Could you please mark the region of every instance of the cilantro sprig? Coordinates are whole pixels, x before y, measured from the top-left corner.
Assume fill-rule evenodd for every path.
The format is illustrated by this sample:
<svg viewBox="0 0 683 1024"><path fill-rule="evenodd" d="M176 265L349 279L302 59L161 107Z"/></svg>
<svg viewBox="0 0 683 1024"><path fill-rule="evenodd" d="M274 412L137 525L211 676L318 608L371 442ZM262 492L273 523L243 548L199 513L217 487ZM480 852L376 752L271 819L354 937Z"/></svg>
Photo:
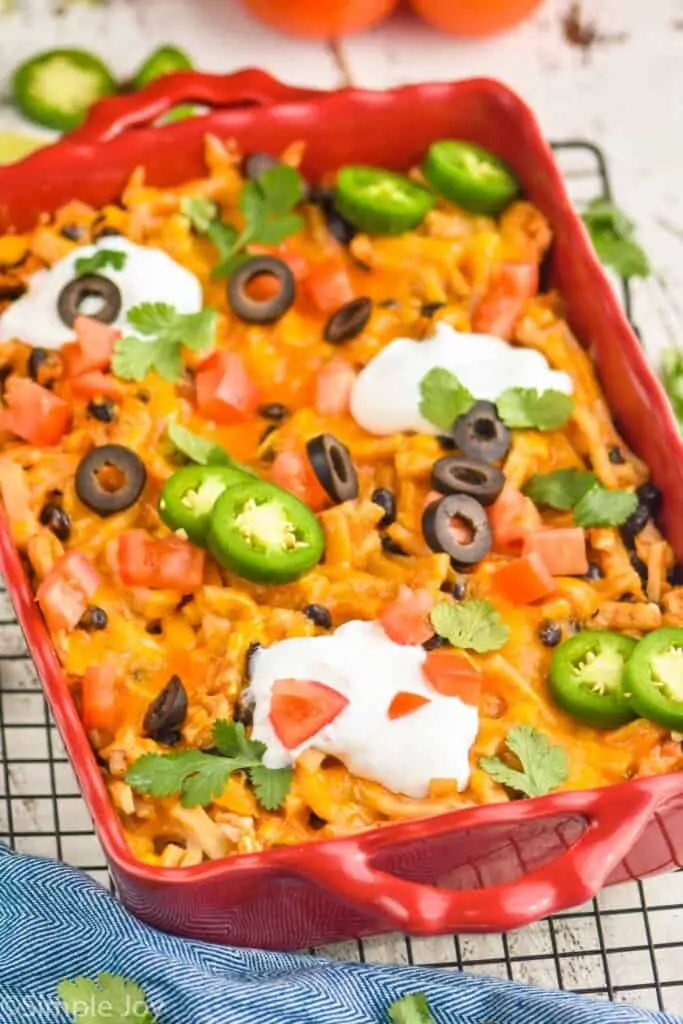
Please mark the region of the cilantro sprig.
<svg viewBox="0 0 683 1024"><path fill-rule="evenodd" d="M569 770L566 751L563 747L551 745L546 736L530 725L522 725L510 729L506 738L506 744L508 751L517 757L521 771L511 767L499 757L482 757L478 763L495 781L529 797L545 795L555 789L568 778Z"/></svg>
<svg viewBox="0 0 683 1024"><path fill-rule="evenodd" d="M110 268L120 271L124 268L127 260L127 254L121 250L101 249L88 256L78 258L75 262L75 270L77 275L81 276L91 274L96 274L103 270Z"/></svg>
<svg viewBox="0 0 683 1024"><path fill-rule="evenodd" d="M582 218L586 226L597 255L604 264L610 267L623 277L649 277L650 267L647 255L635 239L635 227L632 221L606 197L600 197L593 200L582 214Z"/></svg>
<svg viewBox="0 0 683 1024"><path fill-rule="evenodd" d="M168 381L175 382L182 374L182 345L197 352L210 346L213 342L217 320L217 313L209 308L193 314L180 313L168 303L143 303L130 309L127 317L128 323L136 332L117 341L112 360L112 368L115 375L124 380L142 380L152 369Z"/></svg>
<svg viewBox="0 0 683 1024"><path fill-rule="evenodd" d="M247 738L243 724L219 719L213 726L213 743L218 753L210 754L200 750L182 750L164 754L145 754L131 765L125 777L126 782L137 792L160 798L178 794L183 807L205 806L222 793L231 775L237 771L246 770L257 799L266 810L274 810L282 805L291 785L292 773L291 768L269 769L261 763L266 749L265 744Z"/></svg>
<svg viewBox="0 0 683 1024"><path fill-rule="evenodd" d="M388 1012L389 1020L394 1024L434 1024L434 1019L430 1011L427 999L424 993L419 992L406 995L393 1003L389 1008Z"/></svg>
<svg viewBox="0 0 683 1024"><path fill-rule="evenodd" d="M185 197L181 202L181 212L187 216L196 231L207 236L217 246L219 261L212 271L213 278L229 277L249 256L246 248L251 244L277 245L289 236L297 233L303 226L303 219L292 211L303 198L303 180L295 169L284 164L278 164L265 171L255 180L245 182L240 193L238 205L244 219L244 227L240 231L220 219L218 207L209 200L197 197Z"/></svg>
<svg viewBox="0 0 683 1024"><path fill-rule="evenodd" d="M509 637L509 628L501 619L499 614L491 602L484 599L469 599L455 604L443 601L436 604L430 614L430 621L436 633L447 640L452 646L481 653L499 649L506 643Z"/></svg>
<svg viewBox="0 0 683 1024"><path fill-rule="evenodd" d="M634 493L618 489L612 490L605 488L593 473L572 468L555 470L548 474L536 474L531 477L524 488L524 493L538 505L543 505L562 511L572 511L576 524L584 528L622 525L636 509L638 500Z"/></svg>
<svg viewBox="0 0 683 1024"><path fill-rule="evenodd" d="M149 1008L144 991L138 984L114 974L102 973L94 979L83 977L62 980L57 987L57 992L66 1010L71 1016L74 1024L111 1024L115 1022L134 1021L138 1024L157 1024L157 1018Z"/></svg>
<svg viewBox="0 0 683 1024"><path fill-rule="evenodd" d="M202 465L226 465L234 467L251 476L258 476L250 467L232 458L222 446L198 435L183 426L173 419L167 425L166 435L174 448L192 462Z"/></svg>
<svg viewBox="0 0 683 1024"><path fill-rule="evenodd" d="M453 373L443 368L432 368L420 381L420 399L419 412L425 419L444 430L451 429L456 419L467 412L475 404L475 398Z"/></svg>

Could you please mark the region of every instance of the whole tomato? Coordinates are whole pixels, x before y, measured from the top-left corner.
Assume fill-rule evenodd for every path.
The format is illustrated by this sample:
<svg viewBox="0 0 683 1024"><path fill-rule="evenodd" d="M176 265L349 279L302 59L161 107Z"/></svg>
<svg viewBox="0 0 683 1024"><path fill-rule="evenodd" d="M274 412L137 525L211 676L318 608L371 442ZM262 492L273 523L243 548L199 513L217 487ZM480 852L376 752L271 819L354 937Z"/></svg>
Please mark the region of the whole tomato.
<svg viewBox="0 0 683 1024"><path fill-rule="evenodd" d="M439 29L459 35L473 37L490 35L509 28L528 15L540 4L541 0L410 0L412 8L426 20Z"/></svg>
<svg viewBox="0 0 683 1024"><path fill-rule="evenodd" d="M399 0L244 0L245 4L254 15L273 28L295 35L311 38L325 38L366 29L380 20L394 9Z"/></svg>

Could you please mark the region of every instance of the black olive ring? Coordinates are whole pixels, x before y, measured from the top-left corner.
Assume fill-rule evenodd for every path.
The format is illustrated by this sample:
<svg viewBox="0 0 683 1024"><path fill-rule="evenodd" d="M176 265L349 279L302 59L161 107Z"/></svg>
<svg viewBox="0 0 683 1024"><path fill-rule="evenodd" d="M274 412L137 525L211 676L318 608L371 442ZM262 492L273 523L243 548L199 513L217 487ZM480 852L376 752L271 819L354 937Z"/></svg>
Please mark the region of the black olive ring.
<svg viewBox="0 0 683 1024"><path fill-rule="evenodd" d="M347 448L331 434L324 434L307 441L307 453L309 461L321 485L332 500L339 503L356 498L359 490L356 471Z"/></svg>
<svg viewBox="0 0 683 1024"><path fill-rule="evenodd" d="M483 505L492 504L500 494L505 483L505 478L500 469L478 460L455 456L445 456L436 461L432 469L432 487L444 494L466 494L475 498Z"/></svg>
<svg viewBox="0 0 683 1024"><path fill-rule="evenodd" d="M424 537L431 550L448 554L456 567L470 567L481 561L490 550L492 543L491 529L483 506L475 499L467 495L452 494L428 505L422 516L422 528ZM472 531L472 539L465 542L457 541L451 528L451 522L455 517L465 523Z"/></svg>
<svg viewBox="0 0 683 1024"><path fill-rule="evenodd" d="M289 309L295 299L295 284L293 275L289 267L282 260L268 256L259 256L248 260L241 264L229 280L227 291L229 303L235 315L247 323L266 324L275 322ZM255 299L250 297L247 288L257 277L268 276L274 278L279 286L277 293L268 299Z"/></svg>
<svg viewBox="0 0 683 1024"><path fill-rule="evenodd" d="M145 465L136 453L124 446L116 444L109 444L92 449L83 459L76 470L75 487L78 498L85 505L100 516L105 517L127 509L137 501L143 491L146 481L146 472ZM105 469L118 471L121 476L121 484L117 487L106 487L97 476Z"/></svg>
<svg viewBox="0 0 683 1024"><path fill-rule="evenodd" d="M467 413L459 417L455 422L452 433L457 446L466 456L486 462L493 462L503 459L509 450L511 439L511 432L499 418L494 404L487 401L477 401Z"/></svg>
<svg viewBox="0 0 683 1024"><path fill-rule="evenodd" d="M119 315L122 305L122 298L120 290L114 282L104 276L96 274L88 274L76 278L67 284L60 292L57 302L58 312L61 319L68 327L73 327L74 321L81 313L81 307L84 300L91 297L101 298L102 303L101 308L95 312L89 313L89 317L106 324L113 323Z"/></svg>
<svg viewBox="0 0 683 1024"><path fill-rule="evenodd" d="M370 318L372 311L372 300L366 297L360 297L346 303L337 310L328 320L324 329L324 339L332 344L341 344L354 338L364 330Z"/></svg>

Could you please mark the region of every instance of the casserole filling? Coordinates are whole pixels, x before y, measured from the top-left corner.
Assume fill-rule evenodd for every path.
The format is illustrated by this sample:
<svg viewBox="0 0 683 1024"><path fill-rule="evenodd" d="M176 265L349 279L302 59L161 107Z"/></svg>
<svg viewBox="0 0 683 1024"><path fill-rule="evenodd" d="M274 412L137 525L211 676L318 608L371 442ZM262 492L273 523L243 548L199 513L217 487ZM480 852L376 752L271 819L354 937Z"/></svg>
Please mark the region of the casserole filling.
<svg viewBox="0 0 683 1024"><path fill-rule="evenodd" d="M145 862L173 867L284 844L331 837L473 805L604 785L683 768L683 572L657 526L661 495L615 428L588 357L567 327L561 297L539 290L539 267L553 240L544 216L521 197L511 171L489 154L456 140L441 140L409 176L356 166L313 186L297 171L303 149L294 144L277 160L207 139L207 176L176 188L154 189L136 171L117 204L97 210L75 200L25 234L0 236L0 492L10 527L132 851Z"/></svg>

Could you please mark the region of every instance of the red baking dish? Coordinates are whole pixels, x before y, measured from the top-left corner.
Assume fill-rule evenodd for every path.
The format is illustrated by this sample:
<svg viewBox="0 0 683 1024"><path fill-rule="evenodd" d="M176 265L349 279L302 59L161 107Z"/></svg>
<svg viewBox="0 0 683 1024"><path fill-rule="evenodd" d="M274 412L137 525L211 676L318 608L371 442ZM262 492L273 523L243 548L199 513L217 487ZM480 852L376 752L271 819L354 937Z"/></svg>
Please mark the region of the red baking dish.
<svg viewBox="0 0 683 1024"><path fill-rule="evenodd" d="M568 793L450 813L437 818L394 825L357 836L298 847L285 847L185 869L158 869L138 862L130 853L4 521L0 523L0 563L50 703L90 809L122 902L139 917L162 929L207 940L273 948L295 948L397 929L417 934L508 930L591 898L603 886L671 869L683 862L683 774L622 783L618 788ZM552 155L531 112L516 95L497 82L486 80L412 86L385 92L350 90L328 93L289 88L259 71L244 71L226 78L186 73L155 84L139 95L107 100L97 106L87 123L64 141L0 172L0 228L28 228L39 214L75 197L97 205L115 200L134 167L144 165L153 184L170 185L200 174L205 132L237 140L243 149L277 152L294 139L306 141L305 173L312 178L350 161L404 168L419 160L429 143L440 137L464 137L491 148L514 167L530 199L546 213L555 231L551 278L565 296L574 330L593 352L607 398L628 441L649 464L664 495L665 528L679 558L683 555L683 449L663 392L649 369L568 199ZM192 100L212 107L206 116L158 128L153 123L172 106Z"/></svg>

